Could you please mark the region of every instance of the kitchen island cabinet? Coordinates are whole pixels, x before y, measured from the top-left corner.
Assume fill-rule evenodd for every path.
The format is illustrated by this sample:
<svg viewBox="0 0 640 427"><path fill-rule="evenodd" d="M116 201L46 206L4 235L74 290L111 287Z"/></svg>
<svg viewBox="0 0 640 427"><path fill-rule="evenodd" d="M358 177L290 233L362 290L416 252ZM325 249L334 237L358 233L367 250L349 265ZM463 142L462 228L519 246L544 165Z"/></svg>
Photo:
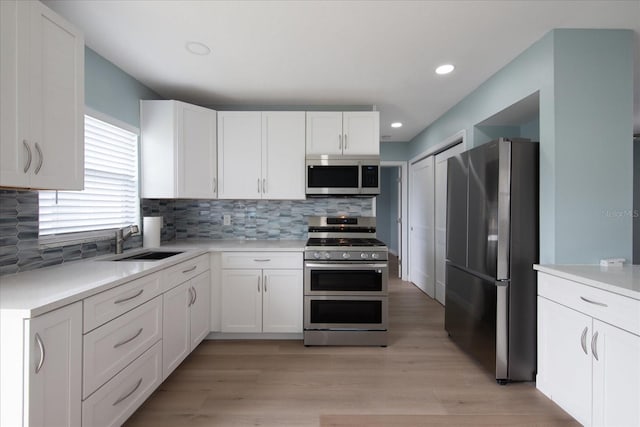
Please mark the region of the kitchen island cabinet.
<svg viewBox="0 0 640 427"><path fill-rule="evenodd" d="M640 292L636 296L640 271L629 273L629 280L619 287L605 282L598 286L606 272L595 267L592 272L587 268L585 278L567 273L570 269L558 270L540 265L538 276L538 361L537 388L584 425L591 426L630 426L640 425L640 332ZM610 275L619 279L621 271L612 270ZM637 267L625 267L632 270Z"/></svg>
<svg viewBox="0 0 640 427"><path fill-rule="evenodd" d="M80 31L51 10L38 1L25 1L3 0L0 4L1 33L0 42L0 80L2 96L0 100L0 186L60 190L82 190L84 185L84 37Z"/></svg>
<svg viewBox="0 0 640 427"><path fill-rule="evenodd" d="M256 199L289 200L305 198L304 178L305 136L305 112L251 112L225 111L218 114L219 174L219 198L224 199Z"/></svg>
<svg viewBox="0 0 640 427"><path fill-rule="evenodd" d="M379 155L380 147L379 112L373 111L359 111L357 112L307 112L306 139L306 155L330 155L339 156L346 155L350 156L373 155Z"/></svg>
<svg viewBox="0 0 640 427"><path fill-rule="evenodd" d="M3 312L0 319L1 343L2 354L0 358L2 377L0 384L0 426L60 426L77 427L81 421L82 353L82 302L77 302L27 320L10 312Z"/></svg>

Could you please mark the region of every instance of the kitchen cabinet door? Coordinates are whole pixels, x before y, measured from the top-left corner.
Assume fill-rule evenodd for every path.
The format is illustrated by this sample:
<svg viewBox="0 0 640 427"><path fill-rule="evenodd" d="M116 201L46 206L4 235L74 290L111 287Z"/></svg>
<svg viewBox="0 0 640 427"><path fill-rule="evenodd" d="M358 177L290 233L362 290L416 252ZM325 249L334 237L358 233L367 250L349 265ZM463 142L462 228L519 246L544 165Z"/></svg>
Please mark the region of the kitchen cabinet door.
<svg viewBox="0 0 640 427"><path fill-rule="evenodd" d="M0 152L0 186L8 186L66 190L82 190L84 185L84 40L82 34L74 27L41 3L36 1L1 1L0 12L2 22L1 59L2 102Z"/></svg>
<svg viewBox="0 0 640 427"><path fill-rule="evenodd" d="M190 280L188 285L192 288L193 298L190 308L190 351L193 351L198 344L210 333L210 303L211 283L210 272L206 272Z"/></svg>
<svg viewBox="0 0 640 427"><path fill-rule="evenodd" d="M221 319L221 332L262 332L262 271L258 269L254 270L222 270L221 304L222 308Z"/></svg>
<svg viewBox="0 0 640 427"><path fill-rule="evenodd" d="M640 426L640 337L600 321L593 320L594 334L592 350L593 356L593 426Z"/></svg>
<svg viewBox="0 0 640 427"><path fill-rule="evenodd" d="M263 332L280 333L302 333L303 312L303 274L302 270L264 270L263 275Z"/></svg>
<svg viewBox="0 0 640 427"><path fill-rule="evenodd" d="M263 186L262 199L283 199L288 200L305 198L305 112L262 112L262 164Z"/></svg>
<svg viewBox="0 0 640 427"><path fill-rule="evenodd" d="M140 120L141 124L141 182L142 194L144 198L181 198L212 199L217 197L217 156L216 133L216 111L174 100L144 100L140 102L141 108Z"/></svg>
<svg viewBox="0 0 640 427"><path fill-rule="evenodd" d="M218 112L218 146L219 150L218 173L218 196L222 199L260 199L262 195L262 173L261 169L262 163L261 142L262 132L261 128L262 122L260 112Z"/></svg>
<svg viewBox="0 0 640 427"><path fill-rule="evenodd" d="M73 427L81 424L82 341L82 303L78 302L25 321L25 348L28 353L28 364L25 368L24 407L24 426L66 426ZM20 393L22 389L17 387L15 392Z"/></svg>
<svg viewBox="0 0 640 427"><path fill-rule="evenodd" d="M216 111L181 102L177 102L177 175L177 190L179 198L195 198L212 199L217 197L217 160L216 137Z"/></svg>
<svg viewBox="0 0 640 427"><path fill-rule="evenodd" d="M591 407L592 385L590 344L592 335L592 318L542 297L538 297L538 363L537 388L559 405L582 424L591 425Z"/></svg>
<svg viewBox="0 0 640 427"><path fill-rule="evenodd" d="M163 354L162 360L163 368L163 380L167 378L170 374L186 357L191 352L190 329L190 318L189 305L192 298L189 281L173 288L165 293L163 297L163 340L162 338Z"/></svg>
<svg viewBox="0 0 640 427"><path fill-rule="evenodd" d="M342 155L343 150L342 131L342 112L306 112L306 155Z"/></svg>
<svg viewBox="0 0 640 427"><path fill-rule="evenodd" d="M380 151L380 139L379 112L343 112L343 155L379 155Z"/></svg>

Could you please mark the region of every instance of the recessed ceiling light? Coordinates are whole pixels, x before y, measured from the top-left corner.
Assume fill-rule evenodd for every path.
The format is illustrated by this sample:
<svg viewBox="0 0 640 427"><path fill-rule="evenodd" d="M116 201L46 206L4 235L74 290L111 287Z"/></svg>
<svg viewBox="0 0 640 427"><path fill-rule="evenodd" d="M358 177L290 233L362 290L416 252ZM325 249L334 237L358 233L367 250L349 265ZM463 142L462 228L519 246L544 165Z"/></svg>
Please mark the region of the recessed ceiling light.
<svg viewBox="0 0 640 427"><path fill-rule="evenodd" d="M402 127L402 123L400 122L395 122L391 124L391 127L395 128L399 128Z"/></svg>
<svg viewBox="0 0 640 427"><path fill-rule="evenodd" d="M440 75L442 75L450 73L454 70L455 67L451 64L445 64L436 68L435 72Z"/></svg>
<svg viewBox="0 0 640 427"><path fill-rule="evenodd" d="M211 52L211 49L203 43L194 41L190 41L185 44L185 46L186 50L191 53L193 54L202 56L207 55Z"/></svg>

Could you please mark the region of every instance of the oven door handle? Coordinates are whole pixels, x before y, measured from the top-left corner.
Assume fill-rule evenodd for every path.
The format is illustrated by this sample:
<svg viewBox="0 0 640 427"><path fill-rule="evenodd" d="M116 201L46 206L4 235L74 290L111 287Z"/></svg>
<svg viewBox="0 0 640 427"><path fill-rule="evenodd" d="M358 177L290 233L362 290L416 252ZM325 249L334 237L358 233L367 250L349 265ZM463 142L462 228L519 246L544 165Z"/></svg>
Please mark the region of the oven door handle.
<svg viewBox="0 0 640 427"><path fill-rule="evenodd" d="M350 263L342 262L320 263L311 263L307 262L303 265L308 268L316 268L320 269L324 268L333 269L354 269L354 268L363 270L367 269L386 268L389 266L384 263L377 263L373 264L364 262Z"/></svg>

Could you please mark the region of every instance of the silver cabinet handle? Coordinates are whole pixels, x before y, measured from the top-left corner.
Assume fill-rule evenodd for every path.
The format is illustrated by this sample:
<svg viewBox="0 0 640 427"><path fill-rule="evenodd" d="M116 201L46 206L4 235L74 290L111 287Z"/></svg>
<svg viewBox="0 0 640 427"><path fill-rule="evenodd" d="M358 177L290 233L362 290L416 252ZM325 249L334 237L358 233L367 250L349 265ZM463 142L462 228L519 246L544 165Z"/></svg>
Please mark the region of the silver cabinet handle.
<svg viewBox="0 0 640 427"><path fill-rule="evenodd" d="M143 332L143 328L140 328L137 332L137 333L133 335L133 336L118 343L113 346L114 349L124 345L132 341L138 337Z"/></svg>
<svg viewBox="0 0 640 427"><path fill-rule="evenodd" d="M581 296L580 298L584 301L591 304L600 306L604 307L608 307L608 305L607 304L596 301L591 300Z"/></svg>
<svg viewBox="0 0 640 427"><path fill-rule="evenodd" d="M39 162L34 172L37 175L39 172L43 164L43 154L38 143L36 141L35 146L35 147L39 157Z"/></svg>
<svg viewBox="0 0 640 427"><path fill-rule="evenodd" d="M31 149L26 141L27 140L23 140L23 144L26 150L28 157L27 155L27 160L23 170L24 173L26 173L30 167L32 160L32 153Z"/></svg>
<svg viewBox="0 0 640 427"><path fill-rule="evenodd" d="M193 266L187 269L182 271L183 274L185 274L195 270L197 267L197 265L193 265Z"/></svg>
<svg viewBox="0 0 640 427"><path fill-rule="evenodd" d="M193 304L194 300L193 293L193 287L190 287L188 290L189 294L189 298L188 307L189 307Z"/></svg>
<svg viewBox="0 0 640 427"><path fill-rule="evenodd" d="M193 296L194 294L192 305L196 303L197 299L197 291L195 287L191 287L191 288L193 291Z"/></svg>
<svg viewBox="0 0 640 427"><path fill-rule="evenodd" d="M259 275L258 279L257 286L258 293L260 293L261 283L261 278Z"/></svg>
<svg viewBox="0 0 640 427"><path fill-rule="evenodd" d="M257 189L258 193L262 192L260 191L261 189L260 182L260 178L258 178L257 181Z"/></svg>
<svg viewBox="0 0 640 427"><path fill-rule="evenodd" d="M216 192L217 192L217 178L214 178L213 181L213 191Z"/></svg>
<svg viewBox="0 0 640 427"><path fill-rule="evenodd" d="M342 135L340 134L338 134L339 148L339 150L342 150Z"/></svg>
<svg viewBox="0 0 640 427"><path fill-rule="evenodd" d="M264 291L266 294L267 290L267 281L268 277L266 274L264 277L264 283L263 288L264 286Z"/></svg>
<svg viewBox="0 0 640 427"><path fill-rule="evenodd" d="M348 148L348 143L347 134L344 134L344 150L347 150Z"/></svg>
<svg viewBox="0 0 640 427"><path fill-rule="evenodd" d="M581 344L583 351L585 354L586 355L588 354L586 346L586 336L588 332L588 327L585 327L582 333L581 338Z"/></svg>
<svg viewBox="0 0 640 427"><path fill-rule="evenodd" d="M266 186L266 180L267 179L263 178L263 186L262 184L263 193L267 194L265 193L267 193Z"/></svg>
<svg viewBox="0 0 640 427"><path fill-rule="evenodd" d="M113 406L115 406L126 399L134 393L140 386L142 382L142 378L140 378L137 383L132 390L127 393L116 400L112 405Z"/></svg>
<svg viewBox="0 0 640 427"><path fill-rule="evenodd" d="M591 350L593 355L597 362L599 359L597 351L597 346L598 332L595 332L595 333L592 338L591 345Z"/></svg>
<svg viewBox="0 0 640 427"><path fill-rule="evenodd" d="M268 258L261 258L259 259L254 259L254 262L268 262L272 260Z"/></svg>
<svg viewBox="0 0 640 427"><path fill-rule="evenodd" d="M42 340L38 333L36 333L35 336L36 343L37 343L39 348L40 354L40 358L35 370L36 375L40 371L44 363L46 354L44 345Z"/></svg>
<svg viewBox="0 0 640 427"><path fill-rule="evenodd" d="M140 289L137 293L129 297L124 298L114 301L114 304L118 304L132 300L141 295L144 291L144 289Z"/></svg>

